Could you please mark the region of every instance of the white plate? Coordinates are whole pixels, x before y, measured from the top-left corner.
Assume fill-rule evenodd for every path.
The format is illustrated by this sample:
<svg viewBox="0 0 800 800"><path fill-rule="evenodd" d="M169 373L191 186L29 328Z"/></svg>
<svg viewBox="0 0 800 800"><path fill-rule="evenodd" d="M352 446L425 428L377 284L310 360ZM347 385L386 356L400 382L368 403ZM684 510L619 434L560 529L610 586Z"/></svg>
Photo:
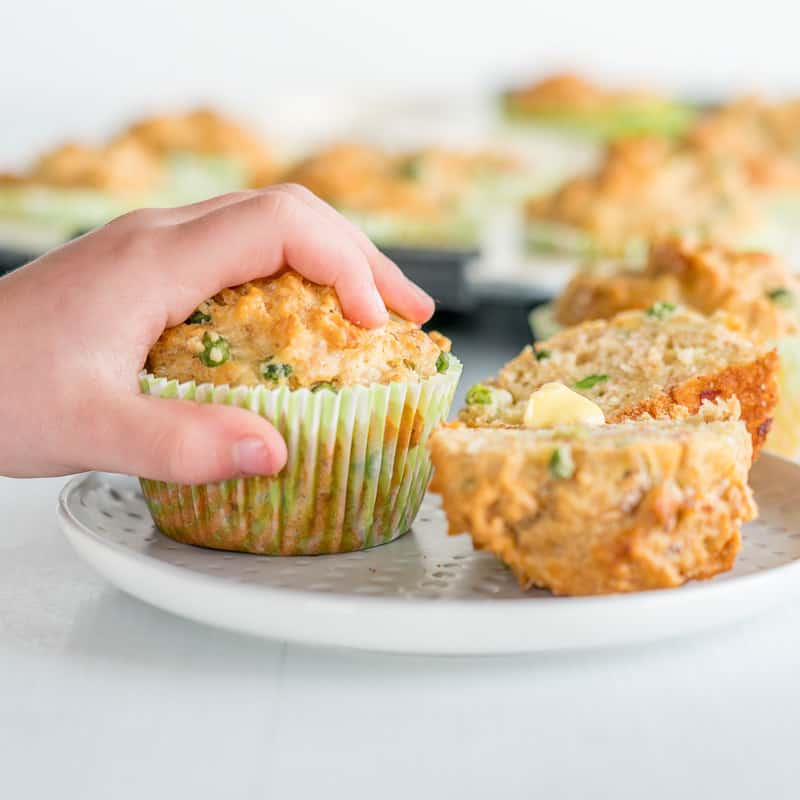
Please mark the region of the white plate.
<svg viewBox="0 0 800 800"><path fill-rule="evenodd" d="M468 536L446 537L444 518L436 498L428 496L412 532L393 543L359 553L311 557L269 557L217 551L177 544L155 529L134 478L94 473L76 477L62 491L58 515L65 534L81 557L119 588L151 604L201 622L264 637L393 652L441 654L481 654L527 652L615 645L685 634L752 616L800 588L800 466L765 454L753 470L753 483L762 516L744 527L744 546L732 573L673 590L604 597L556 598L538 590L523 595L505 568L490 555L473 551Z"/></svg>

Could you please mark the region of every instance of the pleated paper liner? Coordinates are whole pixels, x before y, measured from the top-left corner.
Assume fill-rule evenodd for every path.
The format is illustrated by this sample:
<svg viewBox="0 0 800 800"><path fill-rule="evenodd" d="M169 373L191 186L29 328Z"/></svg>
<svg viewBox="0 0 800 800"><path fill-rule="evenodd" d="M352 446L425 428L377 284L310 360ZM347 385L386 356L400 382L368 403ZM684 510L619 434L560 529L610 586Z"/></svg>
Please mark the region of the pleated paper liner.
<svg viewBox="0 0 800 800"><path fill-rule="evenodd" d="M288 463L277 476L234 479L220 483L192 486L141 479L143 493L157 525L164 534L181 542L213 548L272 555L305 555L348 552L392 541L410 528L428 485L432 469L425 444L432 430L447 418L461 370L460 362L451 356L448 371L414 383L397 383L319 391L219 386L172 381L144 373L139 377L142 392L160 397L239 406L260 414L272 423L287 441Z"/></svg>

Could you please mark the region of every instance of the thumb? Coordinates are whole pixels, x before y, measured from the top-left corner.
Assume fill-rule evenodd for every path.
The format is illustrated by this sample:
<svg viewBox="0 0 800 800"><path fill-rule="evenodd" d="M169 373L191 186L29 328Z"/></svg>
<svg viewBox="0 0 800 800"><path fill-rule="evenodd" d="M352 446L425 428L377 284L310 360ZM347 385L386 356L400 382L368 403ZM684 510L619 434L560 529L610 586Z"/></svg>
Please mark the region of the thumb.
<svg viewBox="0 0 800 800"><path fill-rule="evenodd" d="M272 425L256 413L235 407L134 395L116 408L109 430L110 440L104 448L106 457L97 468L117 472L132 473L146 478L186 484L212 483L235 477L250 475L269 475L280 471L286 462L287 450L284 441Z"/></svg>

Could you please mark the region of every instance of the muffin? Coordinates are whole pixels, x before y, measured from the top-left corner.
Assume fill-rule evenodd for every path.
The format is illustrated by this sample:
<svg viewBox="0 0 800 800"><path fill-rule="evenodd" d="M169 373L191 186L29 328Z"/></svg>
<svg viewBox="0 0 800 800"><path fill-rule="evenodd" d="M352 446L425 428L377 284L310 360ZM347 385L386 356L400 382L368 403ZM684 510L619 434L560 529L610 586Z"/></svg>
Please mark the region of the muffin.
<svg viewBox="0 0 800 800"><path fill-rule="evenodd" d="M333 146L310 156L283 175L284 180L303 185L338 209L365 230L372 239L385 245L473 246L478 234L471 205L478 197L480 188L496 176L512 172L515 165L508 159L490 152L466 152L436 148L393 154L373 146L343 143Z"/></svg>
<svg viewBox="0 0 800 800"><path fill-rule="evenodd" d="M673 417L696 413L704 400L738 398L744 421L753 441L753 452L757 454L770 429L777 398L778 358L776 352L745 337L739 318L720 312L708 317L669 303L657 303L645 311L626 311L606 320L594 320L566 329L547 340L527 347L491 380L471 388L459 418L471 427L521 426L530 395L546 383L559 381L599 405L608 423L645 416Z"/></svg>
<svg viewBox="0 0 800 800"><path fill-rule="evenodd" d="M659 302L683 305L708 315L721 310L738 316L747 335L759 345L776 346L780 357L779 382L780 399L766 446L768 450L787 456L797 456L800 445L800 280L781 258L765 252L734 250L717 245L695 243L685 239L671 238L653 246L645 269L641 271L624 269L587 269L576 274L563 293L552 305L538 308L530 316L536 338L549 338L562 328L593 319L606 319L621 311L648 308Z"/></svg>
<svg viewBox="0 0 800 800"><path fill-rule="evenodd" d="M394 539L409 529L427 487L431 468L425 445L431 430L447 416L461 368L446 338L393 315L384 327L367 331L344 318L334 290L310 283L290 270L275 278L258 280L223 291L203 304L182 324L166 330L151 350L141 381L142 391L158 396L237 405L262 415L278 429L288 444L289 462L277 476L241 478L202 486L185 486L142 479L143 492L159 529L177 541L221 549L280 555L335 553L367 548Z"/></svg>
<svg viewBox="0 0 800 800"><path fill-rule="evenodd" d="M751 457L751 439L741 421L692 419L563 427L546 430L442 428L431 437L430 447L436 471L434 490L440 491L451 534L469 532L476 548L490 551L511 568L523 590L536 586L560 595L592 595L676 587L691 579L705 579L731 568L739 549L741 523L755 518L756 508L747 481Z"/></svg>
<svg viewBox="0 0 800 800"><path fill-rule="evenodd" d="M555 74L535 83L508 91L503 97L504 110L510 119L554 128L562 132L609 140L633 135L650 134L674 136L686 129L695 114L687 104L649 92L606 88L575 74Z"/></svg>
<svg viewBox="0 0 800 800"><path fill-rule="evenodd" d="M265 185L275 180L276 168L272 155L261 137L245 128L237 122L210 109L199 108L187 112L148 117L133 124L120 135L119 141L135 141L160 157L169 160L176 179L190 181L194 169L195 179L200 180L205 175L206 181L219 181L218 191Z"/></svg>
<svg viewBox="0 0 800 800"><path fill-rule="evenodd" d="M28 170L16 175L0 176L0 222L19 232L23 249L27 241L32 252L52 247L77 234L104 224L115 216L142 205L155 204L167 187L168 177L161 160L142 145L129 141L96 146L79 143L69 143L42 154Z"/></svg>
<svg viewBox="0 0 800 800"><path fill-rule="evenodd" d="M587 258L623 258L638 265L646 256L648 242L655 238L676 233L696 234L733 242L755 235L761 223L757 207L753 204L747 183L737 167L702 157L665 139L637 137L612 144L597 171L573 178L552 193L531 198L526 205L527 244L534 251L559 253Z"/></svg>
<svg viewBox="0 0 800 800"><path fill-rule="evenodd" d="M720 108L702 119L687 132L686 141L694 149L720 161L725 160L738 164L753 187L767 194L800 191L800 154L797 149L800 138L800 101L769 103L754 96L737 100Z"/></svg>

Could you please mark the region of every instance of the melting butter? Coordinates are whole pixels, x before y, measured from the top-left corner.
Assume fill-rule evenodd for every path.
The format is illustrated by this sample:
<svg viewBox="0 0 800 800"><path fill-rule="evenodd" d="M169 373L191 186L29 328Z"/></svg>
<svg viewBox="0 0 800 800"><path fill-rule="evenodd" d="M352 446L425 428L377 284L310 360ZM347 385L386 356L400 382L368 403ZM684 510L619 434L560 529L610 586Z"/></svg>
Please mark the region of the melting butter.
<svg viewBox="0 0 800 800"><path fill-rule="evenodd" d="M590 400L559 382L548 382L530 395L523 417L524 426L530 428L551 428L560 426L577 424L598 425L606 423L602 409Z"/></svg>

